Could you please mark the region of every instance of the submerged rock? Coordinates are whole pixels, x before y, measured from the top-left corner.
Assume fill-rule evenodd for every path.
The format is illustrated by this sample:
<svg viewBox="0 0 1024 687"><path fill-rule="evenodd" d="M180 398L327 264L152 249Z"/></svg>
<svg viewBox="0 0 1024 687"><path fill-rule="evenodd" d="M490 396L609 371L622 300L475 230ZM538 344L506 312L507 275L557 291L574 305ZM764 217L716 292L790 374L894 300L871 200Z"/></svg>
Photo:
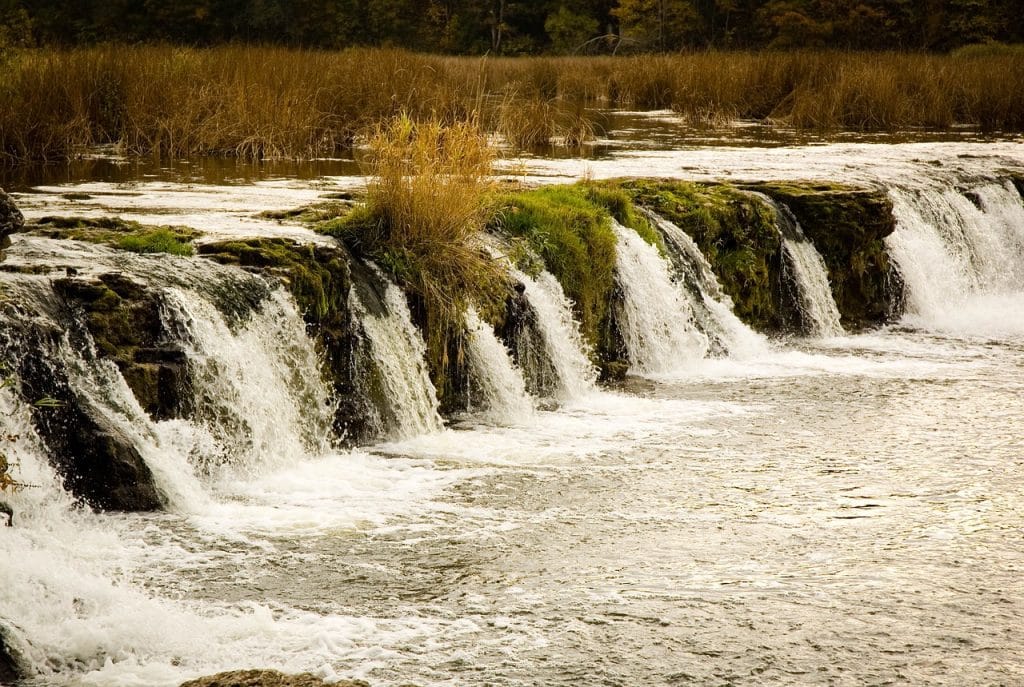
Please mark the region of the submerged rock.
<svg viewBox="0 0 1024 687"><path fill-rule="evenodd" d="M23 215L14 202L12 198L8 195L0 187L0 251L10 246L10 235L19 232L24 228L25 220Z"/></svg>
<svg viewBox="0 0 1024 687"><path fill-rule="evenodd" d="M337 687L369 687L369 683L359 680L345 680L329 683L309 673L291 675L272 670L240 670L220 673L212 676L199 678L183 683L180 687L328 687L328 683Z"/></svg>

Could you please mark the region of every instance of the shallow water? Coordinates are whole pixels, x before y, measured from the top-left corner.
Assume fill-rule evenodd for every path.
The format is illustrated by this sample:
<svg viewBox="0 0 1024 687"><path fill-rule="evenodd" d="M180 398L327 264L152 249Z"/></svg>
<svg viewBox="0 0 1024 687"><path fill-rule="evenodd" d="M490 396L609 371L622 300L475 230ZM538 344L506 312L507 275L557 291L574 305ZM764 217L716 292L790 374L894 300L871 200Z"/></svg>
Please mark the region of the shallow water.
<svg viewBox="0 0 1024 687"><path fill-rule="evenodd" d="M740 357L703 360L689 355L599 392L586 384L558 409L503 414L500 426L482 421L344 453L270 436L262 443L289 454L263 458L260 470L210 475L169 514L96 515L73 508L38 454L24 409L0 388L0 405L31 488L14 498L20 526L0 532L0 618L32 641L19 647L41 673L29 685L174 685L189 677L234 668L268 667L369 680L375 685L918 684L1024 684L1024 540L1024 319L1020 289L967 293L957 307L913 313L899 326L859 336L760 343ZM821 146L624 151L596 160L529 160L526 177L541 180L577 175L778 178L808 177L876 184L891 177L910 188L925 168L937 184L1024 166L1024 146L1015 141L989 142L898 144L849 143ZM252 217L261 209L286 209L362 182L341 172L312 180L276 173L257 181L95 180L21 190L28 216L85 211L189 223L222 235L262 233L309 237L308 229ZM10 260L46 246L17 240ZM167 443L186 428L159 422Z"/></svg>
<svg viewBox="0 0 1024 687"><path fill-rule="evenodd" d="M108 608L80 629L113 654L109 663L41 680L37 684L171 684L180 677L224 667L264 665L370 678L375 684L751 684L864 683L965 684L980 678L1009 685L1024 679L1021 571L1024 565L1019 529L1022 514L1024 344L891 331L766 354L761 360L712 363L661 381L634 380L514 427L453 430L348 454L312 458L259 479L219 487L212 506L186 515L88 517L84 528L116 561L123 577Z"/></svg>

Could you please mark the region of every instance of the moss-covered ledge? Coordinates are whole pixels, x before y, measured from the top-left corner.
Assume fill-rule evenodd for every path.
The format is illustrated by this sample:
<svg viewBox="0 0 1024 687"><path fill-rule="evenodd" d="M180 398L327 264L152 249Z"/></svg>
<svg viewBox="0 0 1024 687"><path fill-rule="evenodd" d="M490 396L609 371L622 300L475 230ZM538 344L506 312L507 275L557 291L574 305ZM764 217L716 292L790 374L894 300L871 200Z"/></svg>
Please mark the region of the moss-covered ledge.
<svg viewBox="0 0 1024 687"><path fill-rule="evenodd" d="M753 195L729 184L698 183L673 180L623 180L618 182L631 196L634 202L647 208L677 225L692 238L711 265L724 291L732 299L737 316L750 326L760 331L774 333L789 331L794 327L791 300L785 294L782 275L782 246L772 209Z"/></svg>
<svg viewBox="0 0 1024 687"><path fill-rule="evenodd" d="M892 317L901 297L902 288L889 258L884 239L896 229L892 203L884 190L843 185L808 182L766 182L747 186L790 208L807 237L821 254L827 268L834 297L845 329L853 331L883 324Z"/></svg>
<svg viewBox="0 0 1024 687"><path fill-rule="evenodd" d="M359 403L353 358L354 347L358 345L357 323L353 322L348 303L352 282L351 255L340 242L332 245L303 243L283 238L253 238L199 244L197 248L198 255L222 264L235 265L279 279L293 296L305 322L307 331L317 344L324 358L324 374L333 387L337 403L334 427L337 436L351 442L358 442L364 438L366 413Z"/></svg>

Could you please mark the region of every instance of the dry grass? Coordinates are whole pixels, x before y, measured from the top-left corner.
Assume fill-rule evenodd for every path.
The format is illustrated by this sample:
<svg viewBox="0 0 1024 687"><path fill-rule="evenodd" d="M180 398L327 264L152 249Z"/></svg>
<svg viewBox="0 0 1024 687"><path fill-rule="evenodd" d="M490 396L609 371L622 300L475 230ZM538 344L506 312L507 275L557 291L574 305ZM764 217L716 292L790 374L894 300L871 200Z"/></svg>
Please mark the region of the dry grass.
<svg viewBox="0 0 1024 687"><path fill-rule="evenodd" d="M492 170L494 152L475 119L447 124L435 118L418 122L403 114L377 126L370 140L368 159L370 178L365 206L334 222L323 225L321 230L338 236L357 253L377 261L397 278L416 302L435 371L447 368L447 341L459 335L467 307L472 304L484 310L502 304L508 277L500 263L488 254L482 237L493 212L487 201L493 182Z"/></svg>
<svg viewBox="0 0 1024 687"><path fill-rule="evenodd" d="M163 46L102 46L61 51L18 51L0 67L0 156L10 160L70 157L90 146L116 145L126 154L176 156L203 154L237 155L249 158L325 156L345 149L379 122L405 112L414 120L435 119L449 124L475 115L486 130L502 132L520 148L544 144L553 136L574 145L594 133L589 107L672 108L694 123L716 125L736 118L766 120L803 129L893 131L916 127L939 129L962 124L992 131L1024 131L1024 50L964 51L950 56L892 53L803 52L701 53L667 56L536 58L464 58L423 55L388 49L355 49L333 52L238 46L198 49Z"/></svg>

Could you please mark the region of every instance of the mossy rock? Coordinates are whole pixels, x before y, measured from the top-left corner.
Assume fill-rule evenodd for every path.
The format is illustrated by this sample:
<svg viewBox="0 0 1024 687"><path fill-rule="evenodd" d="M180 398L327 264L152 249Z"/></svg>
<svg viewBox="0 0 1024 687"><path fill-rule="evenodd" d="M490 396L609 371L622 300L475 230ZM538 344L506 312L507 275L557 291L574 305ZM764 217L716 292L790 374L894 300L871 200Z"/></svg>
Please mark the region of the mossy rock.
<svg viewBox="0 0 1024 687"><path fill-rule="evenodd" d="M728 184L709 184L662 180L629 180L620 183L636 202L677 225L693 239L711 265L724 291L732 299L737 316L750 326L760 331L774 333L789 331L794 328L792 300L786 292L782 275L782 246L772 209L754 196Z"/></svg>
<svg viewBox="0 0 1024 687"><path fill-rule="evenodd" d="M182 256L194 255L193 242L201 233L188 227L178 227L146 225L116 217L101 217L97 218L49 216L35 221L26 228L33 233L51 238L77 240L101 244L136 253L164 253Z"/></svg>
<svg viewBox="0 0 1024 687"><path fill-rule="evenodd" d="M137 283L119 273L105 273L96 278L63 278L52 281L54 291L61 296L68 306L82 313L82 320L94 343L98 355L115 363L142 407L153 419L162 420L187 416L190 411L191 386L185 354L180 348L168 344L169 337L164 320L163 297L159 292Z"/></svg>
<svg viewBox="0 0 1024 687"><path fill-rule="evenodd" d="M310 673L294 674L287 674L272 670L239 670L221 673L206 677L199 678L183 683L180 687L328 687L328 684L338 687L370 687L368 683L360 680L344 680L328 683Z"/></svg>
<svg viewBox="0 0 1024 687"><path fill-rule="evenodd" d="M279 222L289 222L313 225L346 216L355 206L352 193L329 193L325 196L328 200L285 210L269 210L258 213L257 218L273 220Z"/></svg>
<svg viewBox="0 0 1024 687"><path fill-rule="evenodd" d="M616 377L625 364L623 346L615 325L615 282L617 241L612 226L612 219L635 230L647 241L664 250L660 238L644 217L636 211L628 194L612 184L579 183L574 185L542 187L538 189L503 193L497 200L499 209L489 231L506 238L512 246L512 257L523 271L529 274L544 268L557 278L571 302L582 333L593 352L603 378Z"/></svg>
<svg viewBox="0 0 1024 687"><path fill-rule="evenodd" d="M888 255L885 240L896 228L891 202L884 190L808 182L772 182L749 185L751 189L766 194L774 200L789 207L799 222L804 233L821 255L826 265L833 294L845 329L853 331L880 325L889 320L898 308L902 290Z"/></svg>
<svg viewBox="0 0 1024 687"><path fill-rule="evenodd" d="M323 356L325 377L332 386L337 402L334 426L336 435L346 443L358 443L373 438L361 389L354 354L359 342L359 324L352 319L348 301L353 279L353 257L340 242L334 245L309 244L281 238L252 239L201 244L198 248L199 256L225 264L237 265L279 279L293 296L305 322L307 331L314 340Z"/></svg>

